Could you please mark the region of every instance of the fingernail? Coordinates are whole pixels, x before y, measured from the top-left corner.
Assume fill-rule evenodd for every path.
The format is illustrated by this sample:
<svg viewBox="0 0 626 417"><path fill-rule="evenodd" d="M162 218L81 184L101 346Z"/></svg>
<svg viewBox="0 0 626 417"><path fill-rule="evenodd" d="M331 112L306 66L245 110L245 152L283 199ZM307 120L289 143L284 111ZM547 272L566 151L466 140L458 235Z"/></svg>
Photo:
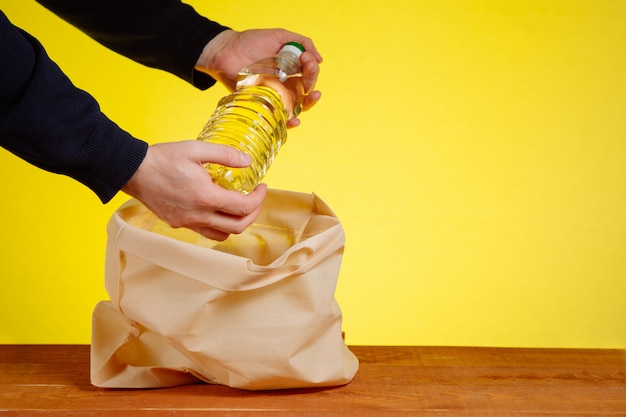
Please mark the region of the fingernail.
<svg viewBox="0 0 626 417"><path fill-rule="evenodd" d="M247 154L242 152L241 154L240 152L241 157L240 162L245 165L249 165L252 161L252 160L251 156Z"/></svg>

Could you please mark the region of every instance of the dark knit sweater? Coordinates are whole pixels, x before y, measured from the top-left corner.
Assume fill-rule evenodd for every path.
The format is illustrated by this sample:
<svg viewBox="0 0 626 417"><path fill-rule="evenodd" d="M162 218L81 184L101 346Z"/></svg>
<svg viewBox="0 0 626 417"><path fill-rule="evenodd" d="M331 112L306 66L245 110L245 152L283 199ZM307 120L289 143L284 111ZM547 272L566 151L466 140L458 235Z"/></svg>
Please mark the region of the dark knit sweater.
<svg viewBox="0 0 626 417"><path fill-rule="evenodd" d="M29 34L13 25L0 10L0 145L25 160L45 170L70 176L92 189L106 203L129 181L145 157L147 144L124 131L102 113L95 99L87 93L75 87L56 64L50 60L41 44ZM142 64L167 71L202 89L210 87L216 81L207 75L194 70L194 66L206 43L226 28L199 15L189 6L175 0L37 0L43 5L105 46Z"/></svg>

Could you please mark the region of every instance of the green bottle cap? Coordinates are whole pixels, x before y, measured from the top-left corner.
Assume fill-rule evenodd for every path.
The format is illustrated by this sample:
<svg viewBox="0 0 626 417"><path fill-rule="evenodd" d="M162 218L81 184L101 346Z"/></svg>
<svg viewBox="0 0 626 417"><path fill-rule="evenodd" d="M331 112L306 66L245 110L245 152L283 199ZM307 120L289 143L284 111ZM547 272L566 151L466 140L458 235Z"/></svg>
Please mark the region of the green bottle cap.
<svg viewBox="0 0 626 417"><path fill-rule="evenodd" d="M294 48L298 50L299 51L298 55L302 55L300 54L305 51L305 49L300 43L294 42L288 42L282 46L284 47L282 48L287 48L290 50L295 52Z"/></svg>

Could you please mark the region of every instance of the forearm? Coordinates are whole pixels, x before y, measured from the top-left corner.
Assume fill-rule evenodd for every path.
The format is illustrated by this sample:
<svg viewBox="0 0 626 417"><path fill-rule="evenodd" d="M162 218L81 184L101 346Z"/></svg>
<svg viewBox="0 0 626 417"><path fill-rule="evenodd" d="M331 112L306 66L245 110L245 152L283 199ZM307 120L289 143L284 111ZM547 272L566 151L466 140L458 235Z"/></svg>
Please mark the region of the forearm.
<svg viewBox="0 0 626 417"><path fill-rule="evenodd" d="M101 112L97 103L90 95L76 88L46 54L42 46L33 37L13 26L0 12L0 145L34 165L49 171L67 175L87 185L105 202L111 198L129 181L145 156L147 144L133 137L112 122Z"/></svg>
<svg viewBox="0 0 626 417"><path fill-rule="evenodd" d="M103 45L127 57L147 66L167 71L202 89L212 86L216 81L207 74L195 70L194 67L205 45L212 39L227 28L200 15L190 6L176 0L36 0L41 4Z"/></svg>

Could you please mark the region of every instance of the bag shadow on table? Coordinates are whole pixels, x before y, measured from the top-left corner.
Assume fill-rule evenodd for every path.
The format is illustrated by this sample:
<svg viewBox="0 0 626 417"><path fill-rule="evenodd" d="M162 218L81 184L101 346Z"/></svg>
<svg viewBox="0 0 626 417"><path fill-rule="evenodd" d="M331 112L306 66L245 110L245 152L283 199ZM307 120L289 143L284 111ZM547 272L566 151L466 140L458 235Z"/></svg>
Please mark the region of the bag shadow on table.
<svg viewBox="0 0 626 417"><path fill-rule="evenodd" d="M342 339L342 313L334 296L345 242L345 234L340 222L329 207L316 195L269 189L263 208L256 222L240 235L233 235L223 242L212 241L187 229L171 229L136 200L130 200L119 208L109 220L104 283L111 300L97 303L93 315L91 358L91 383L98 387L121 388L150 388L175 386L202 381L250 390L279 389L343 385L351 381L358 369L358 361Z"/></svg>

